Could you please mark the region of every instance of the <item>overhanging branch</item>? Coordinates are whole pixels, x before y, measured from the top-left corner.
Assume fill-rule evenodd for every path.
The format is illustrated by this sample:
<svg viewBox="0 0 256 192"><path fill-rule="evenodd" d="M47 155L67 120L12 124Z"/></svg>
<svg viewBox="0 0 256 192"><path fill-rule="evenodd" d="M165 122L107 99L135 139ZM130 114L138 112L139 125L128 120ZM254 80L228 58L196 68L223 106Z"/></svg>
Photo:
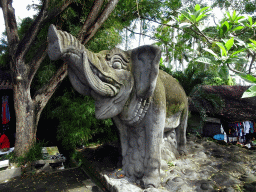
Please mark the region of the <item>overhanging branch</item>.
<svg viewBox="0 0 256 192"><path fill-rule="evenodd" d="M237 70L232 68L233 67L229 67L231 66L227 63L228 68L232 71L239 74L245 74L242 72ZM252 75L254 77L256 77L256 75L249 74Z"/></svg>
<svg viewBox="0 0 256 192"><path fill-rule="evenodd" d="M44 0L43 3L43 5L39 14L34 21L30 27L27 31L23 38L20 42L17 49L16 54L16 58L20 58L18 59L24 58L24 57L28 51L32 43L37 35L39 31L46 14L48 8L49 0Z"/></svg>
<svg viewBox="0 0 256 192"><path fill-rule="evenodd" d="M41 62L43 61L47 54L46 50L47 48L47 42L45 42L37 52L32 59L28 65L30 68L28 74L28 79L29 85L28 85L29 87L37 71L40 66Z"/></svg>
<svg viewBox="0 0 256 192"><path fill-rule="evenodd" d="M64 63L63 64L58 70L54 76L53 74L53 76L48 83L43 86L42 88L37 91L33 97L33 101L34 101L36 105L40 105L40 108L44 108L44 107L53 94L60 83L67 75L67 65L68 64Z"/></svg>
<svg viewBox="0 0 256 192"><path fill-rule="evenodd" d="M89 29L85 36L86 37L88 37L82 41L82 44L86 44L95 34L102 25L112 12L116 6L119 0L110 0L108 4L106 6L104 10L99 17L92 27Z"/></svg>
<svg viewBox="0 0 256 192"><path fill-rule="evenodd" d="M44 24L57 16L62 12L73 2L72 0L68 0L63 4L60 6L55 8L50 12L48 12L49 0L44 0L42 8L39 14L28 30L24 37L19 44L16 54L17 57L18 55L18 58L22 58L24 57L35 40L35 38L39 32L41 28Z"/></svg>
<svg viewBox="0 0 256 192"><path fill-rule="evenodd" d="M17 26L14 9L12 6L12 1L6 0L0 0L0 2L3 13L5 24L6 31L7 33L7 37L8 43L9 53L13 60L14 60L14 56L17 45L19 42L19 40Z"/></svg>
<svg viewBox="0 0 256 192"><path fill-rule="evenodd" d="M87 30L95 21L95 20L97 17L102 6L104 1L102 0L96 0L94 3L94 4L89 14L88 15L86 20L83 26L78 35L78 39L81 40L83 40L83 37Z"/></svg>
<svg viewBox="0 0 256 192"><path fill-rule="evenodd" d="M178 29L178 30L182 30L183 32L188 33L188 32L184 30L186 29L180 29L178 26L166 24L156 21L143 17L142 18L149 21L154 22L158 24L167 26ZM203 36L209 44L212 44L211 40L207 37L195 26L198 31L194 30L193 28L189 27L189 29L199 36ZM189 34L193 35L194 34L189 33Z"/></svg>

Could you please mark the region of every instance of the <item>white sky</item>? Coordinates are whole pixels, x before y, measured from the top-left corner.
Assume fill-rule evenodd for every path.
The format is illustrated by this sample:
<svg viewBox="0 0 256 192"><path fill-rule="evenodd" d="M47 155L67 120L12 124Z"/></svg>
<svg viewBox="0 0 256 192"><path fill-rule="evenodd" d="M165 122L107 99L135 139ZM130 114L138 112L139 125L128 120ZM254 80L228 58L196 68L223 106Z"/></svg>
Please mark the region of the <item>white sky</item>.
<svg viewBox="0 0 256 192"><path fill-rule="evenodd" d="M29 17L33 17L32 16L37 13L32 9L28 11L27 8L26 10L27 5L35 3L36 5L39 1L37 0L13 0L13 4L12 2L13 7L15 10L15 14L17 23L19 24L23 18ZM5 30L5 25L3 15L2 9L0 9L0 39L2 38L2 34Z"/></svg>

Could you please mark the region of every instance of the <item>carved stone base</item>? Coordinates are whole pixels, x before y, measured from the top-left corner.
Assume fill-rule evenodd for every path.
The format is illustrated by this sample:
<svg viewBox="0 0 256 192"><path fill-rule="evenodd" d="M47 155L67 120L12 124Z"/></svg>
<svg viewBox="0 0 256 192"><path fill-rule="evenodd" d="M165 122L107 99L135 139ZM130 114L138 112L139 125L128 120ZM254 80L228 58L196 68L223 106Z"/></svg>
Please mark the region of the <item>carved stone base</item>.
<svg viewBox="0 0 256 192"><path fill-rule="evenodd" d="M123 171L117 170L113 170L115 171L105 171L101 173L102 179L107 183L107 187L109 191L114 192L124 192L122 191L129 192L165 192L169 191L164 188L165 187L153 188L143 189L141 180L137 180L135 181L131 178L125 177ZM175 129L172 130L164 133L164 136L163 141L161 147L161 158L162 156L161 164L161 168L160 173L162 182L166 181L167 177L166 171L167 171L169 166L172 165L172 161L175 161L178 156L176 137Z"/></svg>

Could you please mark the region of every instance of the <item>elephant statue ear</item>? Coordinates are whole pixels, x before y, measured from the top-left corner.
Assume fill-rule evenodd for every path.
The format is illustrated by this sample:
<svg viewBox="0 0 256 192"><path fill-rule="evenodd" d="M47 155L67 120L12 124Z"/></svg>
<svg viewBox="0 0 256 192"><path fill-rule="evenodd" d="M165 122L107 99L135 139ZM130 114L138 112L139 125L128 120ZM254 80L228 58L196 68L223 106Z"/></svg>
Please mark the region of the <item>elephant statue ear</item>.
<svg viewBox="0 0 256 192"><path fill-rule="evenodd" d="M149 45L145 45L132 50L131 54L132 64L132 71L134 76L135 82L136 93L138 97L143 98L145 99L151 97L155 89L158 75L159 71L159 63L161 56L161 49L156 46Z"/></svg>

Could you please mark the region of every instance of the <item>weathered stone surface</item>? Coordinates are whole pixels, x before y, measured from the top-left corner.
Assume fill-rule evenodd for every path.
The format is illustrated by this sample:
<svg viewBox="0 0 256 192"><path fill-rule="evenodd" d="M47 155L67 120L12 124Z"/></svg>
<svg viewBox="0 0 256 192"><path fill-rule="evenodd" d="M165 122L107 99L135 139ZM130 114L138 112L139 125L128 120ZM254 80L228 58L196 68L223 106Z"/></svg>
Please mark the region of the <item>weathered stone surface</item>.
<svg viewBox="0 0 256 192"><path fill-rule="evenodd" d="M188 191L202 192L233 191L238 191L239 186L241 190L246 189L249 191L256 191L255 185L253 181L256 176L256 163L255 159L256 155L256 150L250 150L242 148L238 148L239 153L236 154L237 157L245 159L247 161L233 162L232 160L224 158L217 158L211 155L212 148L207 148L207 146L215 146L215 148L222 148L219 153L224 153L231 156L234 152L229 150L233 145L220 145L211 141L207 141L206 139L196 140L192 137L188 137L188 143L191 144L187 146L188 153L192 147L196 145L202 146L206 143L210 143L204 147L199 147L200 151L175 159L167 163L163 163L161 173L161 186L154 190L166 190L171 192ZM113 174L104 173L113 180L120 180L129 178L113 177ZM137 183L129 182L136 187L140 188L141 191L145 190ZM121 192L123 191L118 186L118 182L115 182L115 187ZM102 165L102 163L95 159L97 166ZM92 152L88 150L88 154L92 154ZM166 164L169 166L166 170Z"/></svg>
<svg viewBox="0 0 256 192"><path fill-rule="evenodd" d="M48 33L48 54L51 60L63 59L68 65L68 72L71 83L75 90L84 95L89 95L93 97L95 101L95 118L102 119L112 118L119 130L123 157L122 163L124 175L132 181L139 183L143 188L159 187L160 183L162 160L168 162L174 160L180 154L186 154L186 132L188 113L188 101L185 92L179 83L171 76L163 71L159 70L159 63L161 56L161 51L159 47L147 45L132 50L124 51L116 48L98 53L93 53L85 48L77 39L70 34L56 29L55 25L50 25ZM163 163L163 168L166 169L166 164Z"/></svg>

